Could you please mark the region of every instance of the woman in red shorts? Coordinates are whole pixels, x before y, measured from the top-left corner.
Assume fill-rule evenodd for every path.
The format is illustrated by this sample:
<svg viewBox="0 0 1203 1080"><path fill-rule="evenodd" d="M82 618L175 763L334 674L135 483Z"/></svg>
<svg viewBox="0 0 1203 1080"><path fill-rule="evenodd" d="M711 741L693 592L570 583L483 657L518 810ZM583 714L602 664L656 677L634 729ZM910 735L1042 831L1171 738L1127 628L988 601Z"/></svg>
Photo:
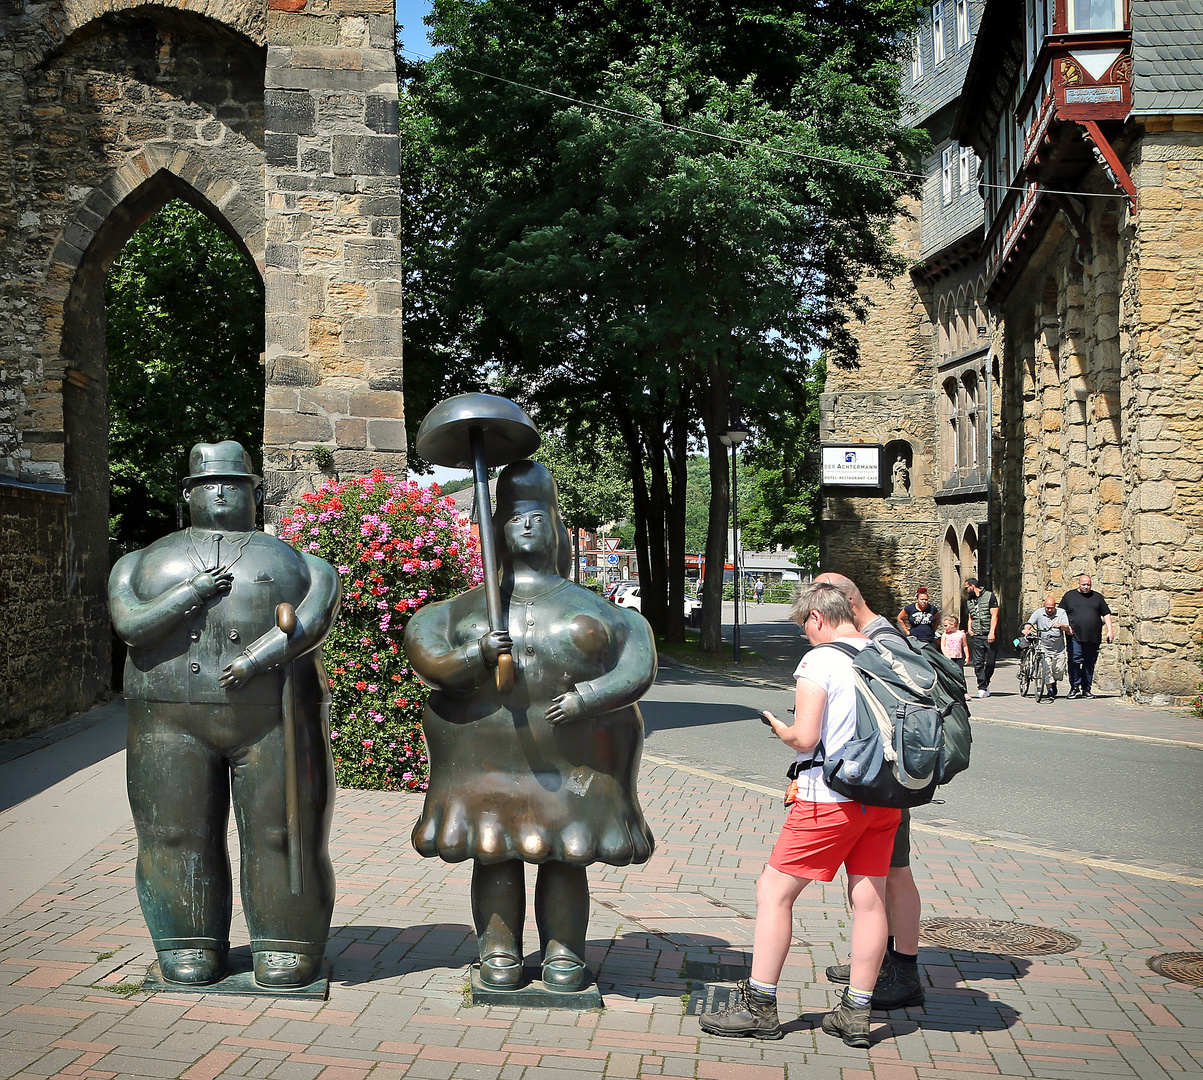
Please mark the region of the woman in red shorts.
<svg viewBox="0 0 1203 1080"><path fill-rule="evenodd" d="M850 983L834 1011L823 1016L822 1029L853 1047L869 1047L870 1004L889 934L883 891L901 812L894 809L862 805L832 791L823 780L821 765L797 775L797 794L757 888L757 908L751 977L739 983L739 999L723 1010L701 1016L701 1028L709 1034L777 1039L783 1037L776 1006L777 983L792 940L793 904L809 880L832 881L842 865L846 867L853 918ZM813 647L796 668L795 720L791 726L766 713L775 734L798 753L797 762L809 760L821 740L828 756L837 756L844 744L855 737L856 711L852 659L840 649L816 647L837 640L860 649L870 640L856 630L852 609L845 595L833 585L813 584L801 587L790 614Z"/></svg>

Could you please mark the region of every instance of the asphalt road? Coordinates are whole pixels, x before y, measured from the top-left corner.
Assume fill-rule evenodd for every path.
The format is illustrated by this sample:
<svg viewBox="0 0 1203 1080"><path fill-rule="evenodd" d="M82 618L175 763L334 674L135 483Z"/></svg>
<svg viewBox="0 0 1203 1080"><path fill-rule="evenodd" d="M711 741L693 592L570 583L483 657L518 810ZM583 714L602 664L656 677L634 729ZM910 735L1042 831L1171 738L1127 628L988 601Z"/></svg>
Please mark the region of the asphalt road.
<svg viewBox="0 0 1203 1080"><path fill-rule="evenodd" d="M914 821L937 820L962 828L1051 845L1055 850L1085 852L1123 861L1170 863L1203 870L1203 751L1107 737L1018 728L977 720L970 768L938 793L943 801L913 811ZM768 708L784 719L792 702L791 693L662 667L658 681L642 703L649 752L730 777L784 790L784 772L793 756L754 716L757 709Z"/></svg>

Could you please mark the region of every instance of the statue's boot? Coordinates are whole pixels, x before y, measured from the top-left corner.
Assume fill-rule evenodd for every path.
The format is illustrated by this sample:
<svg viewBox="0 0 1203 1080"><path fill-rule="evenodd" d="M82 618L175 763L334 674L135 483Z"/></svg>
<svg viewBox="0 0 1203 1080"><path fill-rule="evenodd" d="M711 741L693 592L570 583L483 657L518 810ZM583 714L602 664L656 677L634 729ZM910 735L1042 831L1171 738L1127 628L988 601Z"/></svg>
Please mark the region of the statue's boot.
<svg viewBox="0 0 1203 1080"><path fill-rule="evenodd" d="M253 953L255 982L264 987L282 989L293 989L309 985L318 977L321 967L322 955L264 950Z"/></svg>
<svg viewBox="0 0 1203 1080"><path fill-rule="evenodd" d="M518 989L522 978L522 960L521 933L525 915L525 887L524 864L516 859L497 864L485 865L478 861L474 863L471 896L474 921L478 937L480 965L479 977L482 984L493 989Z"/></svg>
<svg viewBox="0 0 1203 1080"><path fill-rule="evenodd" d="M222 953L215 949L191 948L161 950L157 952L161 976L165 981L189 985L205 985L218 981L225 973L225 959Z"/></svg>
<svg viewBox="0 0 1203 1080"><path fill-rule="evenodd" d="M563 991L584 990L590 980L585 960L585 944L589 915L589 894L586 868L550 861L540 867L536 884L535 903L536 920L539 928L543 958L542 977L545 985Z"/></svg>

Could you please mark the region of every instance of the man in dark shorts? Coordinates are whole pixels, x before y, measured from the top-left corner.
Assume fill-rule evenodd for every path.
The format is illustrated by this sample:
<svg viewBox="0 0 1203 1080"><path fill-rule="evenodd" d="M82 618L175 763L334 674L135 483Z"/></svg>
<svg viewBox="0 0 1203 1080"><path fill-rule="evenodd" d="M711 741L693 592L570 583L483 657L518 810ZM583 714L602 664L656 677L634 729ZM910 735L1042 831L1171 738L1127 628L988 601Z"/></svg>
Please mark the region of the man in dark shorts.
<svg viewBox="0 0 1203 1080"><path fill-rule="evenodd" d="M1078 589L1067 591L1063 596L1060 606L1068 616L1071 633L1068 645L1068 673L1070 684L1069 698L1092 698L1093 675L1105 628L1107 644L1114 642L1112 612L1102 594L1092 590L1091 576L1084 574L1079 577Z"/></svg>
<svg viewBox="0 0 1203 1080"><path fill-rule="evenodd" d="M886 956L872 998L873 1008L885 1010L922 1005L925 997L917 966L921 901L910 866L910 812L904 808L896 834L886 885L886 899L889 933ZM884 635L901 636L888 620L868 607L858 587L850 578L838 573L823 573L815 579L816 583L831 583L843 592L851 604L857 629L872 640ZM826 968L827 979L837 983L849 981L849 964L838 964Z"/></svg>
<svg viewBox="0 0 1203 1080"><path fill-rule="evenodd" d="M916 600L902 609L897 618L897 625L904 635L912 637L917 641L928 647L934 647L936 640L936 631L940 625L940 611L930 603L928 589L922 586L917 589Z"/></svg>
<svg viewBox="0 0 1203 1080"><path fill-rule="evenodd" d="M712 1035L782 1039L776 1002L777 986L793 938L793 904L810 881L831 882L844 867L853 917L851 977L835 1009L822 1018L823 1031L858 1049L870 1047L870 1009L887 943L888 921L884 902L889 856L900 812L896 809L864 805L835 792L825 784L821 763L813 762L816 746L836 755L856 733L856 693L852 658L840 648L821 647L837 642L859 651L870 643L855 627L851 606L843 592L830 584L816 583L801 587L790 613L812 647L797 666L794 720L788 725L766 711L763 715L775 735L796 752L796 797L757 885L757 909L750 977L740 982L738 998L726 1008L699 1017L701 1029Z"/></svg>

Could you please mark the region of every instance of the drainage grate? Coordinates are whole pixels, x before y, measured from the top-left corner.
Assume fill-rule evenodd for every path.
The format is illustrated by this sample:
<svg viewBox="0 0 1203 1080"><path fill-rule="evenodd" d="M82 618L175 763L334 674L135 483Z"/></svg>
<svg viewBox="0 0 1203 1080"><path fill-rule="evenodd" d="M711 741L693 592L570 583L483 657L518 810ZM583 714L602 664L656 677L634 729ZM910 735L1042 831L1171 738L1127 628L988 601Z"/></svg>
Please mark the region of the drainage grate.
<svg viewBox="0 0 1203 1080"><path fill-rule="evenodd" d="M1023 955L1040 955L1070 952L1080 947L1080 939L1063 932L1033 925L993 920L948 918L927 920L921 923L921 937L930 944L958 950Z"/></svg>
<svg viewBox="0 0 1203 1080"><path fill-rule="evenodd" d="M1182 983L1194 985L1203 985L1203 953L1195 952L1177 952L1152 957L1147 962L1150 969L1168 979Z"/></svg>

